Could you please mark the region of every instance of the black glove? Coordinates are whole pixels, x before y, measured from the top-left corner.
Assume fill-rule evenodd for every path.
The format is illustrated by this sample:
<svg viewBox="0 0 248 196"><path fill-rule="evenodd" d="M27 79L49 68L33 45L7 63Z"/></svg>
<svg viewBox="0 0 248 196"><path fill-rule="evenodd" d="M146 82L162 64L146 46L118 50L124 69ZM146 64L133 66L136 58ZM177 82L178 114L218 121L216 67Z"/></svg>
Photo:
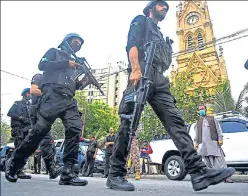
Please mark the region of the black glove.
<svg viewBox="0 0 248 196"><path fill-rule="evenodd" d="M26 126L23 130L24 133L28 132L31 128L31 126Z"/></svg>
<svg viewBox="0 0 248 196"><path fill-rule="evenodd" d="M21 116L20 115L19 120L20 120L24 123L27 124L29 121L29 119L25 117Z"/></svg>

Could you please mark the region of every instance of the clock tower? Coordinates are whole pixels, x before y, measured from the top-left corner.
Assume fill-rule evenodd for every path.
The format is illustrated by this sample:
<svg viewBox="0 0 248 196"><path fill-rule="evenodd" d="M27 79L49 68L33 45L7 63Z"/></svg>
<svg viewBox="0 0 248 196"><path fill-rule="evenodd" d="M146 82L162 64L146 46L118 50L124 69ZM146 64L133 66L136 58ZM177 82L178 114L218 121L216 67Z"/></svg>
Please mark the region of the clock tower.
<svg viewBox="0 0 248 196"><path fill-rule="evenodd" d="M189 1L180 2L178 6L178 10L176 14L177 20L177 33L179 44L179 51L181 52L177 57L177 70L174 70L174 66L171 74L172 82L177 73L184 72L188 72L193 74L194 83L192 87L189 88L189 92L190 91L198 87L203 87L207 89L211 94L215 93L216 86L223 81L228 79L227 74L225 63L223 56L223 49L220 45L220 53L218 56L215 46L213 42L215 39L213 31L213 26L210 17L207 2L205 1L191 1L187 0Z"/></svg>

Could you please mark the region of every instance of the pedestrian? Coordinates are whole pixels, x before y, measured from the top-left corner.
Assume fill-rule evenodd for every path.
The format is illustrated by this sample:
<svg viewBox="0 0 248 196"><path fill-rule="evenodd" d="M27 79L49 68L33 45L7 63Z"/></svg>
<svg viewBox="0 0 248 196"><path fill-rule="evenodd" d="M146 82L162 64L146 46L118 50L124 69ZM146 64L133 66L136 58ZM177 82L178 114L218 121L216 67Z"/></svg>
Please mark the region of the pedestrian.
<svg viewBox="0 0 248 196"><path fill-rule="evenodd" d="M41 170L41 150L39 149L37 149L34 154L34 174L40 174ZM37 169L37 165L38 167L38 172Z"/></svg>
<svg viewBox="0 0 248 196"><path fill-rule="evenodd" d="M31 128L30 125L30 120L28 110L28 108L30 104L29 99L30 101L30 88L24 88L21 94L23 100L19 101L15 101L11 108L9 110L7 115L11 118L11 135L14 139L14 144L16 150L19 147ZM28 159L23 159L24 162L22 166L17 173L18 178L23 179L31 179L31 176L26 174L23 172L23 168L27 160Z"/></svg>
<svg viewBox="0 0 248 196"><path fill-rule="evenodd" d="M218 122L214 117L210 116L207 115L207 109L206 105L203 104L198 107L198 111L200 115L200 117L196 124L195 129L195 137L194 141L195 143L195 147L197 150L198 154L202 156L203 161L204 161L208 168L212 168L216 169L227 168L227 166L224 153L221 147L223 144L223 139L222 130L219 123ZM231 183L233 182L230 178L226 178L225 182Z"/></svg>
<svg viewBox="0 0 248 196"><path fill-rule="evenodd" d="M91 140L86 152L86 161L83 168L83 176L88 177L93 177L94 167L95 161L99 146L98 147L98 142L96 140L94 135L93 137L92 135Z"/></svg>
<svg viewBox="0 0 248 196"><path fill-rule="evenodd" d="M77 162L79 145L79 140L81 133L81 123L76 100L73 98L76 90L89 81L87 77L83 77L80 81L77 77L76 80L72 80L71 76L75 73L75 69L80 66L72 57L71 51L66 43L68 43L75 53L79 51L84 41L78 34L74 33L65 36L65 37L61 44L56 48L52 48L47 51L41 60L38 67L43 72L42 85L41 84L42 95L37 112L37 121L30 133L26 137L19 147L15 150L7 165L5 175L6 179L11 182L16 182L17 178L16 175L19 169L23 167L27 158L37 149L39 144L51 129L52 124L57 118L61 119L65 127L64 156L63 160L64 164L63 170L61 174L59 184L62 185L67 185L84 186L88 184L87 180L80 179L73 170L74 164Z"/></svg>
<svg viewBox="0 0 248 196"><path fill-rule="evenodd" d="M204 189L211 185L217 184L223 181L234 173L236 169L230 168L225 168L217 170L207 168L203 161L194 148L193 141L187 132L185 123L175 105L175 99L170 92L170 83L168 79L164 77L163 72L169 68L172 60L172 51L169 42L166 42L158 26L158 22L163 21L169 9L169 6L167 2L163 0L157 0L155 1L150 1L143 11L145 16L139 15L132 20L130 27L126 49L130 65L129 70L129 82L122 99L119 108L119 114L132 115L134 108L134 103L129 102L125 103L125 98L133 92L145 69L146 43L153 42L156 44L156 48L152 65L149 71L149 78L152 82L149 89L147 100L163 124L166 130L170 135L177 148L180 152L184 161L187 170L191 176L191 180L194 190L197 191ZM126 173L127 172L125 166L128 154L127 148L129 139L130 124L130 120L128 119L121 118L121 123L117 134L113 152L110 162L111 164L109 175L107 181L106 186L112 189L126 191L131 191L135 190L134 185L125 179Z"/></svg>
<svg viewBox="0 0 248 196"><path fill-rule="evenodd" d="M149 174L149 169L147 165L147 163L150 157L148 151L148 145L146 141L144 141L141 147L140 154L140 160L141 170L142 174Z"/></svg>
<svg viewBox="0 0 248 196"><path fill-rule="evenodd" d="M116 137L115 138L114 129L111 127L109 130L109 135L105 138L104 143L106 148L105 153L105 158L104 175L103 174L102 178L107 178L108 176L110 164L110 158L112 154L114 142Z"/></svg>
<svg viewBox="0 0 248 196"><path fill-rule="evenodd" d="M140 130L140 127L138 127L138 129L136 131L135 136L133 136L133 139L131 144L130 155L129 154L131 162L135 172L135 180L139 180L141 179L140 172L141 168L140 170L140 154L139 143L138 138ZM129 163L128 166L130 166Z"/></svg>

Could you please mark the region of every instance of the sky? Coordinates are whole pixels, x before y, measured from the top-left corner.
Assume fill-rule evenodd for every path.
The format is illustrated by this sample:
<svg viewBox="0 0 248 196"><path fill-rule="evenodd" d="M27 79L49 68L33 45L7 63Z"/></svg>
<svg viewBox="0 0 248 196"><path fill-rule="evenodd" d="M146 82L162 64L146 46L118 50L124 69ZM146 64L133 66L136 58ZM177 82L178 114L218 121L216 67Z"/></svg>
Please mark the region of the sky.
<svg viewBox="0 0 248 196"><path fill-rule="evenodd" d="M60 44L64 36L68 33L75 32L80 34L85 41L80 52L77 52L78 56L84 56L93 68L102 68L107 66L108 58L114 63L121 60L127 61L125 49L129 27L130 23L135 16L140 15L147 1L53 1L22 1L18 2L10 1L1 1L1 69L27 78L31 79L34 74L40 72L38 69L38 64L41 58L49 48L56 47ZM247 22L248 14L247 10L248 6L248 1L208 1L210 14L213 24L214 34L217 39L243 29L248 28ZM248 37L228 43L222 45L224 49L224 56L234 98L237 99L240 91L248 80L248 71L244 68L244 64L248 57ZM21 92L23 88L30 87L30 81L9 75L5 73L1 72L1 114L3 114L3 119L7 119L6 115L13 102L21 99ZM170 9L165 19L159 25L164 36L170 36L174 41L173 48L174 52L178 52L178 42L176 32L176 12L179 1L169 1Z"/></svg>

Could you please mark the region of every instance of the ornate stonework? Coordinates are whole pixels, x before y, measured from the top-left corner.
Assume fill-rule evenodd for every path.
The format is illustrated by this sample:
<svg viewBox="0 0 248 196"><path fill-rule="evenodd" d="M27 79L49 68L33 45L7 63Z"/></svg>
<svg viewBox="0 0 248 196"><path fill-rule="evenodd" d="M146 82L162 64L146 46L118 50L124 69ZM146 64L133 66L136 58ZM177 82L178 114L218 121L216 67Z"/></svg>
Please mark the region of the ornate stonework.
<svg viewBox="0 0 248 196"><path fill-rule="evenodd" d="M224 80L228 79L227 74L225 63L223 55L223 49L224 48L220 47L220 56L218 56L214 43L206 45L206 43L213 42L215 39L213 32L213 28L209 13L208 6L206 1L185 1L179 3L178 8L179 9L176 15L177 17L177 34L179 42L179 51L188 51L177 56L177 70L172 69L171 77L175 77L177 73L184 72L184 71L188 72L193 73L194 84L192 88L202 87L206 88L210 93L214 93L217 85L221 83ZM194 89L189 88L189 92Z"/></svg>

